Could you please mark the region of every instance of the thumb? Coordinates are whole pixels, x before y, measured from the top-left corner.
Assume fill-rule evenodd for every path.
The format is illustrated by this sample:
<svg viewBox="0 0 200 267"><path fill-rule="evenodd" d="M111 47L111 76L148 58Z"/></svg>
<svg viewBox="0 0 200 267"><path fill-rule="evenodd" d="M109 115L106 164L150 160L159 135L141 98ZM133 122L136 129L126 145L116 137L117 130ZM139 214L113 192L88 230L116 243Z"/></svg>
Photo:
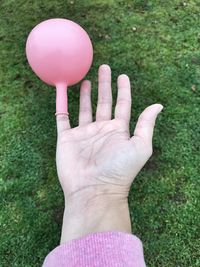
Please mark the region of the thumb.
<svg viewBox="0 0 200 267"><path fill-rule="evenodd" d="M59 114L56 114L57 130L58 135L67 130L71 128L70 125L69 118L69 114L65 113L67 114L58 113Z"/></svg>
<svg viewBox="0 0 200 267"><path fill-rule="evenodd" d="M163 108L164 107L160 104L153 104L145 109L140 115L138 119L138 121L135 128L134 135L135 136L142 138L146 144L151 145L152 141L153 134L156 118Z"/></svg>

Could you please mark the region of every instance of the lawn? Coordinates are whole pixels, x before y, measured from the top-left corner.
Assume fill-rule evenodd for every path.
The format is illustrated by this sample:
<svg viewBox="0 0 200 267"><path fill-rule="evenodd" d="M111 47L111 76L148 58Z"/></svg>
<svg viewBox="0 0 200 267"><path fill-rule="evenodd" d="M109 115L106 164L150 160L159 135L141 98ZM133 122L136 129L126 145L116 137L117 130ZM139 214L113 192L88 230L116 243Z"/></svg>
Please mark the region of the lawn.
<svg viewBox="0 0 200 267"><path fill-rule="evenodd" d="M55 90L46 85L35 76L29 67L25 55L25 44L28 33L38 23L48 18L61 17L76 21L86 29L92 40L94 48L94 61L87 78L93 81L93 105L95 114L97 94L97 69L100 64L106 63L111 66L113 73L113 95L116 100L116 79L119 74L126 73L131 78L133 105L130 129L133 131L138 115L146 106L157 102L164 105L164 109L157 122L154 137L154 154L135 181L131 190L129 200L133 231L143 241L146 261L147 265L151 267L165 266L170 267L200 267L200 233L199 228L200 216L200 68L200 1L160 0L134 0L116 1L112 0L50 1L39 0L27 1L1 0L0 6L0 169L0 267L39 267L49 251L59 244L63 207L63 196L57 179L55 161L56 136L55 117ZM69 108L72 126L76 126L79 106L79 85L69 92Z"/></svg>

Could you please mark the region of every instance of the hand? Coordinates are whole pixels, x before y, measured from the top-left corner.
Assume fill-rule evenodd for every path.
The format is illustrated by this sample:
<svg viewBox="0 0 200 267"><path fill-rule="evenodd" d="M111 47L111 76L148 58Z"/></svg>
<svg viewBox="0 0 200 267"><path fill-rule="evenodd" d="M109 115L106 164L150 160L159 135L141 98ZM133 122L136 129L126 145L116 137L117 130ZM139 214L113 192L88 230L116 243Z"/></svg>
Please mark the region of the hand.
<svg viewBox="0 0 200 267"><path fill-rule="evenodd" d="M98 100L96 114L96 121L92 122L91 96L91 85L89 81L84 81L81 86L80 93L80 102L79 125L71 130L69 119L67 115L57 115L57 126L58 134L56 159L58 176L65 196L66 203L74 203L75 199L83 200L87 202L97 196L110 199L112 196L119 199L127 199L128 194L131 184L138 173L152 154L152 138L155 121L158 114L162 109L162 105L158 104L151 105L143 111L138 120L133 136L130 136L129 127L131 108L131 95L130 82L128 76L123 74L119 76L117 81L118 91L117 102L115 108L114 120L111 118L112 108L111 71L109 65L101 65L99 69L98 80Z"/></svg>
<svg viewBox="0 0 200 267"><path fill-rule="evenodd" d="M80 102L79 125L71 130L68 116L64 115L57 115L57 122L58 135L57 146L57 152L56 156L58 176L66 198L74 197L82 191L89 189L95 191L96 193L101 192L103 186L104 192L113 193L116 191L127 197L129 189L135 177L152 154L152 138L153 130L156 118L162 107L159 103L149 107L141 114L138 121L134 132L134 136L130 137L129 130L129 126L131 107L131 94L129 78L125 75L118 76L118 95L114 119L111 119L112 102L111 81L111 71L108 65L102 65L99 69L98 103L96 114L96 121L92 122L92 115L90 93L91 95L91 85L89 81L84 81L81 86L80 95Z"/></svg>

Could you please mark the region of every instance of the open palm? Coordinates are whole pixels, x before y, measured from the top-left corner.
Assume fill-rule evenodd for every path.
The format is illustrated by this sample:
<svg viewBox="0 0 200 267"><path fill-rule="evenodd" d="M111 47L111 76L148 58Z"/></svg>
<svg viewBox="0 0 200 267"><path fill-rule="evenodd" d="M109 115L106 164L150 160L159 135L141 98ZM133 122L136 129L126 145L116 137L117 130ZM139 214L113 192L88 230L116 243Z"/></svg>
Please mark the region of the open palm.
<svg viewBox="0 0 200 267"><path fill-rule="evenodd" d="M127 197L131 184L138 173L152 154L152 138L155 121L158 114L162 109L162 105L158 104L151 105L143 111L139 118L134 132L134 136L131 137L129 131L129 125L131 109L131 95L130 82L128 76L123 74L118 77L118 95L115 110L114 119L112 119L112 102L111 79L111 71L109 65L101 65L99 69L98 86L98 101L96 113L96 121L92 122L91 95L91 86L89 81L84 81L81 86L80 95L80 103L79 126L71 129L68 116L61 114L57 114L57 127L58 131L57 150L56 157L58 176L66 198L83 192L99 194L118 194Z"/></svg>

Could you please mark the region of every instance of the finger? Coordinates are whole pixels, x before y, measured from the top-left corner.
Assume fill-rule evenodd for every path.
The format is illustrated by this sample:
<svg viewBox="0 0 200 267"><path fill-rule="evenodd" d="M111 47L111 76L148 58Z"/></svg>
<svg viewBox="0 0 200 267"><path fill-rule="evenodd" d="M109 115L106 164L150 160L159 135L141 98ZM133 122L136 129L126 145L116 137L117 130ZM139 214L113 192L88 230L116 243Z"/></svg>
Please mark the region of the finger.
<svg viewBox="0 0 200 267"><path fill-rule="evenodd" d="M118 119L124 119L128 124L130 120L131 108L131 90L129 78L127 75L123 74L118 77L117 84L118 90L117 101L115 109L115 118Z"/></svg>
<svg viewBox="0 0 200 267"><path fill-rule="evenodd" d="M79 117L79 125L84 125L89 123L92 122L92 115L91 98L91 82L87 80L86 80L82 82L80 90L80 100Z"/></svg>
<svg viewBox="0 0 200 267"><path fill-rule="evenodd" d="M69 115L67 114L58 114L56 115L57 129L57 133L59 134L71 128L69 120Z"/></svg>
<svg viewBox="0 0 200 267"><path fill-rule="evenodd" d="M137 122L134 133L134 136L137 136L143 139L147 145L151 145L152 141L153 134L156 118L163 108L164 107L160 104L153 104L145 109L140 115Z"/></svg>
<svg viewBox="0 0 200 267"><path fill-rule="evenodd" d="M98 76L98 100L96 114L96 120L99 121L106 120L110 120L112 115L112 99L111 80L111 70L109 66L105 64L104 64L99 67Z"/></svg>

